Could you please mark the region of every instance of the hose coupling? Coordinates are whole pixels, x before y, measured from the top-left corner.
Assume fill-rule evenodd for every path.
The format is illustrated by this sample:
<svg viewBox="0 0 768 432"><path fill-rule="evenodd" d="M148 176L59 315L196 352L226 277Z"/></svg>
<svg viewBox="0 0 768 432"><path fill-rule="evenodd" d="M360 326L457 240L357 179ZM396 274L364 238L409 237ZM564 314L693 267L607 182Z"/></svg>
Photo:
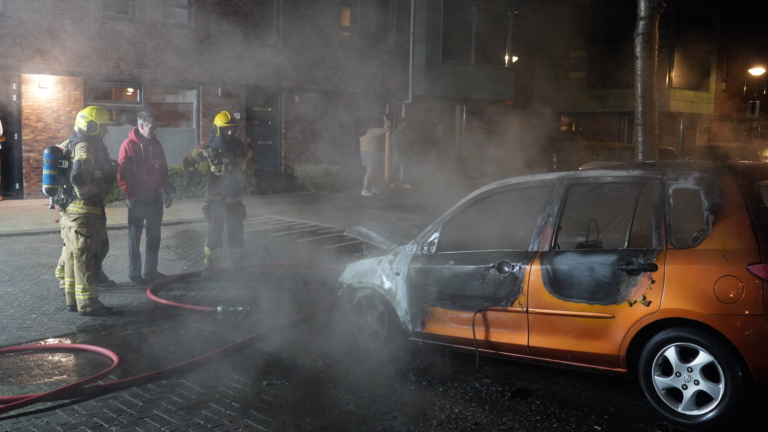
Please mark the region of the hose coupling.
<svg viewBox="0 0 768 432"><path fill-rule="evenodd" d="M249 312L253 309L250 307L243 307L241 306L235 307L219 305L214 310L219 313L244 313Z"/></svg>

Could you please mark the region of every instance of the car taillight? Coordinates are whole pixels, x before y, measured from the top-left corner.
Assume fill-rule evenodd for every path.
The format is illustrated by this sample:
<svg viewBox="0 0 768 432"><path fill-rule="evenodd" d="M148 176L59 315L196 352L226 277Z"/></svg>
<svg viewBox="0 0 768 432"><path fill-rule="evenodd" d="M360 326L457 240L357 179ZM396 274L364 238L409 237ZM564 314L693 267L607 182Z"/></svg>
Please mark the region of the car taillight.
<svg viewBox="0 0 768 432"><path fill-rule="evenodd" d="M747 269L749 272L765 281L768 281L768 263L755 263L747 265Z"/></svg>

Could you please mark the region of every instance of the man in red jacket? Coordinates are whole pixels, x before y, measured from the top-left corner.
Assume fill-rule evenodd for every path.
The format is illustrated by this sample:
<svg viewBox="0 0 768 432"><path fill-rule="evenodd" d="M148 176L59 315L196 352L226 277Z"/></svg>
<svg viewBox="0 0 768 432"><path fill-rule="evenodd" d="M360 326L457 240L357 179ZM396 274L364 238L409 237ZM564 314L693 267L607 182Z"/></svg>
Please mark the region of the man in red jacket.
<svg viewBox="0 0 768 432"><path fill-rule="evenodd" d="M168 208L172 201L172 189L169 178L167 164L162 145L156 138L156 131L160 122L157 114L151 111L142 111L137 114L138 126L130 131L129 138L124 141L120 149L118 179L126 199L128 210L129 276L132 281L139 283L148 283L166 277L157 270L163 212L163 207ZM142 230L146 221L146 259L142 276L142 268L140 246Z"/></svg>

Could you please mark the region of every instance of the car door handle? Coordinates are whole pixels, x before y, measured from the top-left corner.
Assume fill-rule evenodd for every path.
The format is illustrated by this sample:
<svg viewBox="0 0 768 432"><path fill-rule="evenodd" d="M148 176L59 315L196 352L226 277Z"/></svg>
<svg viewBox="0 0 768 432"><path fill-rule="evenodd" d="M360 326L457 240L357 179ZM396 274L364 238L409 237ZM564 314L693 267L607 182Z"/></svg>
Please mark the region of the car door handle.
<svg viewBox="0 0 768 432"><path fill-rule="evenodd" d="M504 275L511 273L514 270L515 266L510 262L506 260L502 260L497 264L494 267L499 274Z"/></svg>
<svg viewBox="0 0 768 432"><path fill-rule="evenodd" d="M658 271L658 265L654 263L645 263L639 260L629 260L626 264L617 266L617 270L626 272L628 275L635 276L648 272L654 272Z"/></svg>

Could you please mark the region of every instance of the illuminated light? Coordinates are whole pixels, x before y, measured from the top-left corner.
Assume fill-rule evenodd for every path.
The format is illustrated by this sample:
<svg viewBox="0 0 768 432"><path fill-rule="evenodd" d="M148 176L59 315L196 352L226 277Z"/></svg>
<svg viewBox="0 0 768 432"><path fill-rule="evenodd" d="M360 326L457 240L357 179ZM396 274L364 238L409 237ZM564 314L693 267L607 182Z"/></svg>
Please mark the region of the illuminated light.
<svg viewBox="0 0 768 432"><path fill-rule="evenodd" d="M766 69L762 67L754 67L748 70L748 71L751 75L755 76L759 76L763 75L766 71Z"/></svg>
<svg viewBox="0 0 768 432"><path fill-rule="evenodd" d="M130 95L133 94L134 90L134 88L127 88L126 91L126 93Z"/></svg>
<svg viewBox="0 0 768 432"><path fill-rule="evenodd" d="M44 77L39 79L39 88L42 89L48 89L49 85L49 79Z"/></svg>
<svg viewBox="0 0 768 432"><path fill-rule="evenodd" d="M505 55L505 66L508 66L509 62L509 56L507 55Z"/></svg>
<svg viewBox="0 0 768 432"><path fill-rule="evenodd" d="M512 62L514 63L518 61L519 59L520 58L516 56L512 56Z"/></svg>
<svg viewBox="0 0 768 432"><path fill-rule="evenodd" d="M351 27L351 8L349 7L341 7L340 12L340 25L343 27Z"/></svg>

